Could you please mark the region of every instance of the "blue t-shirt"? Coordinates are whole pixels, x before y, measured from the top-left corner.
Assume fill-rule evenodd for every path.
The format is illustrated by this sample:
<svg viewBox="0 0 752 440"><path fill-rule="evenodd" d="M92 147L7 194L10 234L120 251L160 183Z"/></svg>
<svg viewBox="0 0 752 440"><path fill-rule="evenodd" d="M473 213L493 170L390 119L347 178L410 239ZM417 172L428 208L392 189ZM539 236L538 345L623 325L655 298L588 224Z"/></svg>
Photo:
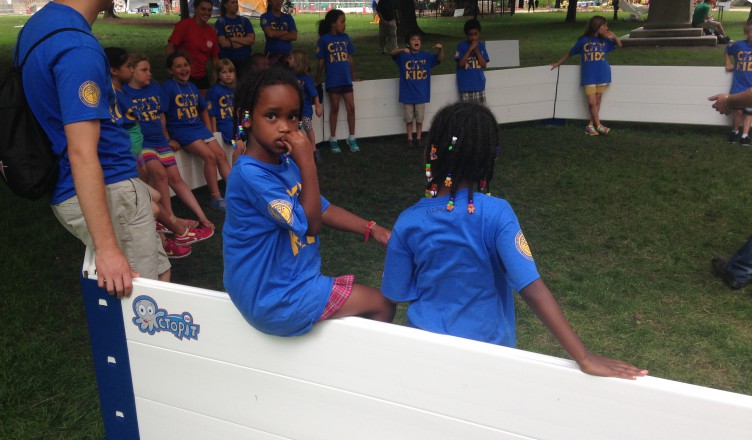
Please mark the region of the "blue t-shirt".
<svg viewBox="0 0 752 440"><path fill-rule="evenodd" d="M270 11L261 15L260 19L260 23L262 30L269 27L273 30L282 30L290 32L297 31L296 25L294 19L290 14L282 13L277 17ZM285 41L280 39L267 37L265 44L265 53L274 55L279 54L286 54L292 51L292 43L289 41Z"/></svg>
<svg viewBox="0 0 752 440"><path fill-rule="evenodd" d="M223 17L219 18L215 23L215 28L218 37L239 38L255 33L250 20L246 17L237 15L235 18ZM219 57L234 60L244 60L249 58L252 52L251 46L245 46L238 48L224 48L220 47Z"/></svg>
<svg viewBox="0 0 752 440"><path fill-rule="evenodd" d="M116 96L118 108L123 117L123 125L125 129L130 129L139 123L139 114L138 109L135 104L125 92L123 88L123 91L116 90Z"/></svg>
<svg viewBox="0 0 752 440"><path fill-rule="evenodd" d="M726 47L726 53L735 58L732 84L729 94L733 94L742 92L752 87L752 44L744 40L739 40Z"/></svg>
<svg viewBox="0 0 752 440"><path fill-rule="evenodd" d="M480 64L474 51L468 58L466 65L462 69L457 62L456 73L456 78L459 92L471 92L484 91L486 80L483 69ZM462 59L469 49L470 43L467 39L458 43L455 55L455 61L458 62ZM478 41L478 47L486 62L490 60L484 43Z"/></svg>
<svg viewBox="0 0 752 440"><path fill-rule="evenodd" d="M460 190L455 198L455 210L449 211L445 208L450 197L426 198L404 211L397 220L388 244L382 288L383 295L394 301L410 303L407 313L409 325L429 331L512 347L516 344L515 316L513 291L519 291L540 277L517 219L508 201L474 192L475 214L467 213L468 190Z"/></svg>
<svg viewBox="0 0 752 440"><path fill-rule="evenodd" d="M316 58L324 59L325 65L326 85L327 89L332 87L352 85L352 72L349 59L350 56L355 53L355 48L347 34L333 34L329 33L321 36L318 41L317 45Z"/></svg>
<svg viewBox="0 0 752 440"><path fill-rule="evenodd" d="M302 112L302 117L312 118L313 114L314 99L319 96L313 80L308 74L303 74L296 77L300 85L303 92L303 96L304 100Z"/></svg>
<svg viewBox="0 0 752 440"><path fill-rule="evenodd" d="M271 165L242 154L235 163L228 178L225 198L227 210L223 231L224 286L235 305L252 326L265 333L281 336L293 336L307 333L320 317L328 301L334 280L320 274L319 238L305 235L308 225L303 207L298 203L301 186L300 170L294 162ZM330 205L322 196L322 212Z"/></svg>
<svg viewBox="0 0 752 440"><path fill-rule="evenodd" d="M133 103L137 110L141 127L141 131L144 138L143 142L143 146L149 148L163 147L168 145L168 141L164 136L161 116L165 110L167 99L161 87L156 82L152 81L149 85L141 89L137 89L133 88L128 85L124 85L123 89Z"/></svg>
<svg viewBox="0 0 752 440"><path fill-rule="evenodd" d="M230 143L233 137L234 129L234 95L235 91L219 83L217 83L208 90L206 98L209 116L216 118L217 130L221 133L223 138L226 143Z"/></svg>
<svg viewBox="0 0 752 440"><path fill-rule="evenodd" d="M569 51L570 56L578 54L582 55L581 70L581 86L589 85L610 84L611 80L611 71L610 66L606 58L606 53L613 51L616 47L615 41L608 39L581 37Z"/></svg>
<svg viewBox="0 0 752 440"><path fill-rule="evenodd" d="M421 104L430 102L430 69L439 63L437 54L425 51L407 53L403 52L398 53L394 58L399 68L400 73L399 88L399 102L406 104Z"/></svg>
<svg viewBox="0 0 752 440"><path fill-rule="evenodd" d="M88 35L74 31L66 31L54 35L34 49L23 69L23 80L24 90L31 109L51 141L53 150L60 157L58 178L51 195L50 204L58 204L75 195L75 191L70 165L64 126L72 123L95 120L100 121L100 136L97 151L106 184L116 183L129 178L137 177L135 156L130 152L130 137L124 128L110 74L108 61L100 44L91 34L91 28L86 20L79 12L67 6L50 2L29 19L22 32L22 37L19 43L19 62L23 59L32 45L53 30L65 27L73 27L85 31Z"/></svg>
<svg viewBox="0 0 752 440"><path fill-rule="evenodd" d="M173 79L165 81L162 85L162 89L166 99L166 105L164 109L168 130L172 136L173 131L189 130L203 127L208 133L208 138L212 135L204 125L199 113L207 108L207 104L196 86L190 81L184 84L180 83Z"/></svg>

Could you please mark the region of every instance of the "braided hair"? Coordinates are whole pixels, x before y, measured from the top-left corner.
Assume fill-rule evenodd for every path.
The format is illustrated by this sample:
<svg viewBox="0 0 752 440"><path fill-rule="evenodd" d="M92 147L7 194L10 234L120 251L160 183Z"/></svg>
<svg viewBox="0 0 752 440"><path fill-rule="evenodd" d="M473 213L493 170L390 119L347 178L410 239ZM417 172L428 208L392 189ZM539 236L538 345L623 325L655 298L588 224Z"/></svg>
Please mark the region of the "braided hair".
<svg viewBox="0 0 752 440"><path fill-rule="evenodd" d="M267 87L274 85L290 85L298 94L300 104L298 117L301 117L303 106L303 93L300 85L297 79L289 69L281 66L273 66L271 68L253 72L242 80L235 93L234 103L236 111L234 116L235 136L241 136L244 130L240 129L244 117L247 113L251 113L256 105L261 92Z"/></svg>
<svg viewBox="0 0 752 440"><path fill-rule="evenodd" d="M474 212L472 192L476 190L489 193L488 186L493 177L495 159L499 153L499 139L498 124L494 116L487 107L472 103L455 103L441 109L432 120L428 136L428 143L425 151L426 175L428 179L426 190L426 197L435 197L439 187L443 185L450 189L450 201L446 207L450 211L454 209L454 200L460 183L470 183L468 209L470 213Z"/></svg>

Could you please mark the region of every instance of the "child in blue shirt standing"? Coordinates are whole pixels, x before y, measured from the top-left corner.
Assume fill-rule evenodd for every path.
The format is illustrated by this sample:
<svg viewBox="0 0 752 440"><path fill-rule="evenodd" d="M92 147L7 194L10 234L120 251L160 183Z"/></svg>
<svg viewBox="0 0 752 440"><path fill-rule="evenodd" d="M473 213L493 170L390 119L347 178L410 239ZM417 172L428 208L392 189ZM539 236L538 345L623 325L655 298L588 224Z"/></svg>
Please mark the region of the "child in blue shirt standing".
<svg viewBox="0 0 752 440"><path fill-rule="evenodd" d="M733 72L732 84L729 94L739 93L752 88L752 22L747 22L744 27L745 40L739 40L730 45L726 46L725 54L726 68L726 72ZM740 142L741 146L748 146L752 145L749 136L750 126L752 123L752 108L746 107L745 108L734 111L732 130L728 139L730 143ZM742 124L742 134L740 139L739 135L739 128Z"/></svg>
<svg viewBox="0 0 752 440"><path fill-rule="evenodd" d="M409 303L407 315L409 325L429 331L512 347L516 345L515 317L513 291L517 291L585 373L633 379L648 373L629 364L591 354L570 326L554 298L538 274L530 249L514 212L508 201L487 195L499 149L498 123L486 106L469 103L457 103L444 108L433 119L425 155L427 183L426 197L399 215L388 244L382 291L390 300Z"/></svg>
<svg viewBox="0 0 752 440"><path fill-rule="evenodd" d="M481 25L479 21L475 19L469 19L464 26L464 30L467 40L460 42L457 46L455 54L456 68L456 78L461 102L472 102L485 105L486 101L485 96L485 87L486 79L483 70L489 61L489 57L484 44L480 40Z"/></svg>
<svg viewBox="0 0 752 440"><path fill-rule="evenodd" d="M284 0L268 0L268 10L260 18L260 24L266 38L265 49L265 53L269 61L270 67L279 63L285 63L289 54L292 50L292 41L297 41L297 31L296 24L291 14L283 13L281 9Z"/></svg>
<svg viewBox="0 0 752 440"><path fill-rule="evenodd" d="M408 47L403 49L395 49L390 53L400 70L399 91L399 100L403 105L407 136L407 148L420 148L422 128L425 112L425 104L430 101L430 76L431 69L442 61L444 56L443 46L439 43L433 47L438 50L436 54L420 50L422 43L420 34L415 33L408 35ZM415 140L413 142L413 121L415 122L416 132Z"/></svg>
<svg viewBox="0 0 752 440"><path fill-rule="evenodd" d="M320 37L318 41L316 55L319 59L316 75L316 84L321 84L321 73L326 69L326 90L330 97L330 113L329 117L330 133L329 143L332 152L337 154L341 152L336 136L337 122L340 100L342 98L346 106L349 135L346 142L352 152L360 151L355 134L355 111L353 91L353 63L352 56L355 50L351 40L345 32L346 24L346 18L344 12L337 9L328 11L323 20L319 21L318 33Z"/></svg>
<svg viewBox="0 0 752 440"><path fill-rule="evenodd" d="M607 21L603 16L593 16L588 22L585 32L577 41L573 47L559 60L551 65L552 70L562 64L572 56L578 54L582 55L581 72L581 86L584 87L589 109L590 119L585 133L592 136L607 135L610 129L602 124L599 115L602 97L605 90L611 82L611 70L605 54L623 45L614 33L608 30Z"/></svg>

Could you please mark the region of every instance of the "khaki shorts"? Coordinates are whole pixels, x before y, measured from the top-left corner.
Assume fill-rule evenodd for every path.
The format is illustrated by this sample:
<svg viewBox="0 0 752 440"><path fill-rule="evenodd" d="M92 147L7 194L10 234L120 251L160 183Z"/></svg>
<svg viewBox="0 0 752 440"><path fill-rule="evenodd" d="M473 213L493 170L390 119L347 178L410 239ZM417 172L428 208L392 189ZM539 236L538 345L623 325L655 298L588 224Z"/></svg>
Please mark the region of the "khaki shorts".
<svg viewBox="0 0 752 440"><path fill-rule="evenodd" d="M424 120L425 112L425 104L403 104L404 114L404 123L410 123L414 121L420 124L422 124Z"/></svg>
<svg viewBox="0 0 752 440"><path fill-rule="evenodd" d="M133 178L105 186L108 206L117 240L132 268L142 277L156 280L158 276L170 269L170 264L155 228L155 220L152 212L150 195L146 186L140 180ZM56 205L52 205L53 212L62 225L88 247L93 248L93 244L76 195Z"/></svg>

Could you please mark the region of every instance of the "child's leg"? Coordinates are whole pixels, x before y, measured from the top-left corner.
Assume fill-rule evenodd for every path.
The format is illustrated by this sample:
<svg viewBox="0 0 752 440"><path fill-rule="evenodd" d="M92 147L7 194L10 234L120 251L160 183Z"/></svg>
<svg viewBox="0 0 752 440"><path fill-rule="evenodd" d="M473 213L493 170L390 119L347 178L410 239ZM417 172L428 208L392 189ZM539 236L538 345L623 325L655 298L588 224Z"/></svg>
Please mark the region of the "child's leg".
<svg viewBox="0 0 752 440"><path fill-rule="evenodd" d="M589 109L590 117L589 125L596 127L600 125L599 112L599 99L597 93L592 93L587 95L587 100Z"/></svg>
<svg viewBox="0 0 752 440"><path fill-rule="evenodd" d="M206 144L213 153L215 157L217 164L217 168L221 177L226 181L229 175L231 168L224 150L220 144L216 140L212 140Z"/></svg>
<svg viewBox="0 0 752 440"><path fill-rule="evenodd" d="M214 226L211 221L207 218L200 205L189 187L182 178L177 167L178 166L168 166L166 170L169 185L180 199L197 217L201 225L201 226L210 227Z"/></svg>
<svg viewBox="0 0 752 440"><path fill-rule="evenodd" d="M336 138L337 120L341 95L336 93L330 93L330 118L329 122L330 128L330 138Z"/></svg>
<svg viewBox="0 0 752 440"><path fill-rule="evenodd" d="M345 93L343 96L347 113L347 119L350 138L355 135L355 115L354 96L352 92L350 93Z"/></svg>
<svg viewBox="0 0 752 440"><path fill-rule="evenodd" d="M749 135L751 124L752 126L752 111L748 111L745 109L743 116L742 133L743 137L747 137ZM752 110L752 108L748 109Z"/></svg>
<svg viewBox="0 0 752 440"><path fill-rule="evenodd" d="M352 290L349 296L341 308L332 314L329 318L336 318L350 316L358 316L384 322L391 322L394 316L396 308L395 304L383 296L379 290L374 288L358 284L353 284Z"/></svg>
<svg viewBox="0 0 752 440"><path fill-rule="evenodd" d="M740 126L742 125L743 118L744 120L743 110L739 109L735 111L734 110L732 125L732 131L737 132L737 134L740 130Z"/></svg>
<svg viewBox="0 0 752 440"><path fill-rule="evenodd" d="M409 142L412 141L413 135L413 123L411 122L407 122L406 125L407 138Z"/></svg>
<svg viewBox="0 0 752 440"><path fill-rule="evenodd" d="M208 146L204 140L199 139L183 147L190 153L199 156L204 162L203 170L205 179L211 195L213 198L217 199L221 198L217 176L217 168L218 166L215 154Z"/></svg>
<svg viewBox="0 0 752 440"><path fill-rule="evenodd" d="M422 127L425 114L425 104L415 104L415 116L416 134L416 138L419 143L422 137Z"/></svg>

